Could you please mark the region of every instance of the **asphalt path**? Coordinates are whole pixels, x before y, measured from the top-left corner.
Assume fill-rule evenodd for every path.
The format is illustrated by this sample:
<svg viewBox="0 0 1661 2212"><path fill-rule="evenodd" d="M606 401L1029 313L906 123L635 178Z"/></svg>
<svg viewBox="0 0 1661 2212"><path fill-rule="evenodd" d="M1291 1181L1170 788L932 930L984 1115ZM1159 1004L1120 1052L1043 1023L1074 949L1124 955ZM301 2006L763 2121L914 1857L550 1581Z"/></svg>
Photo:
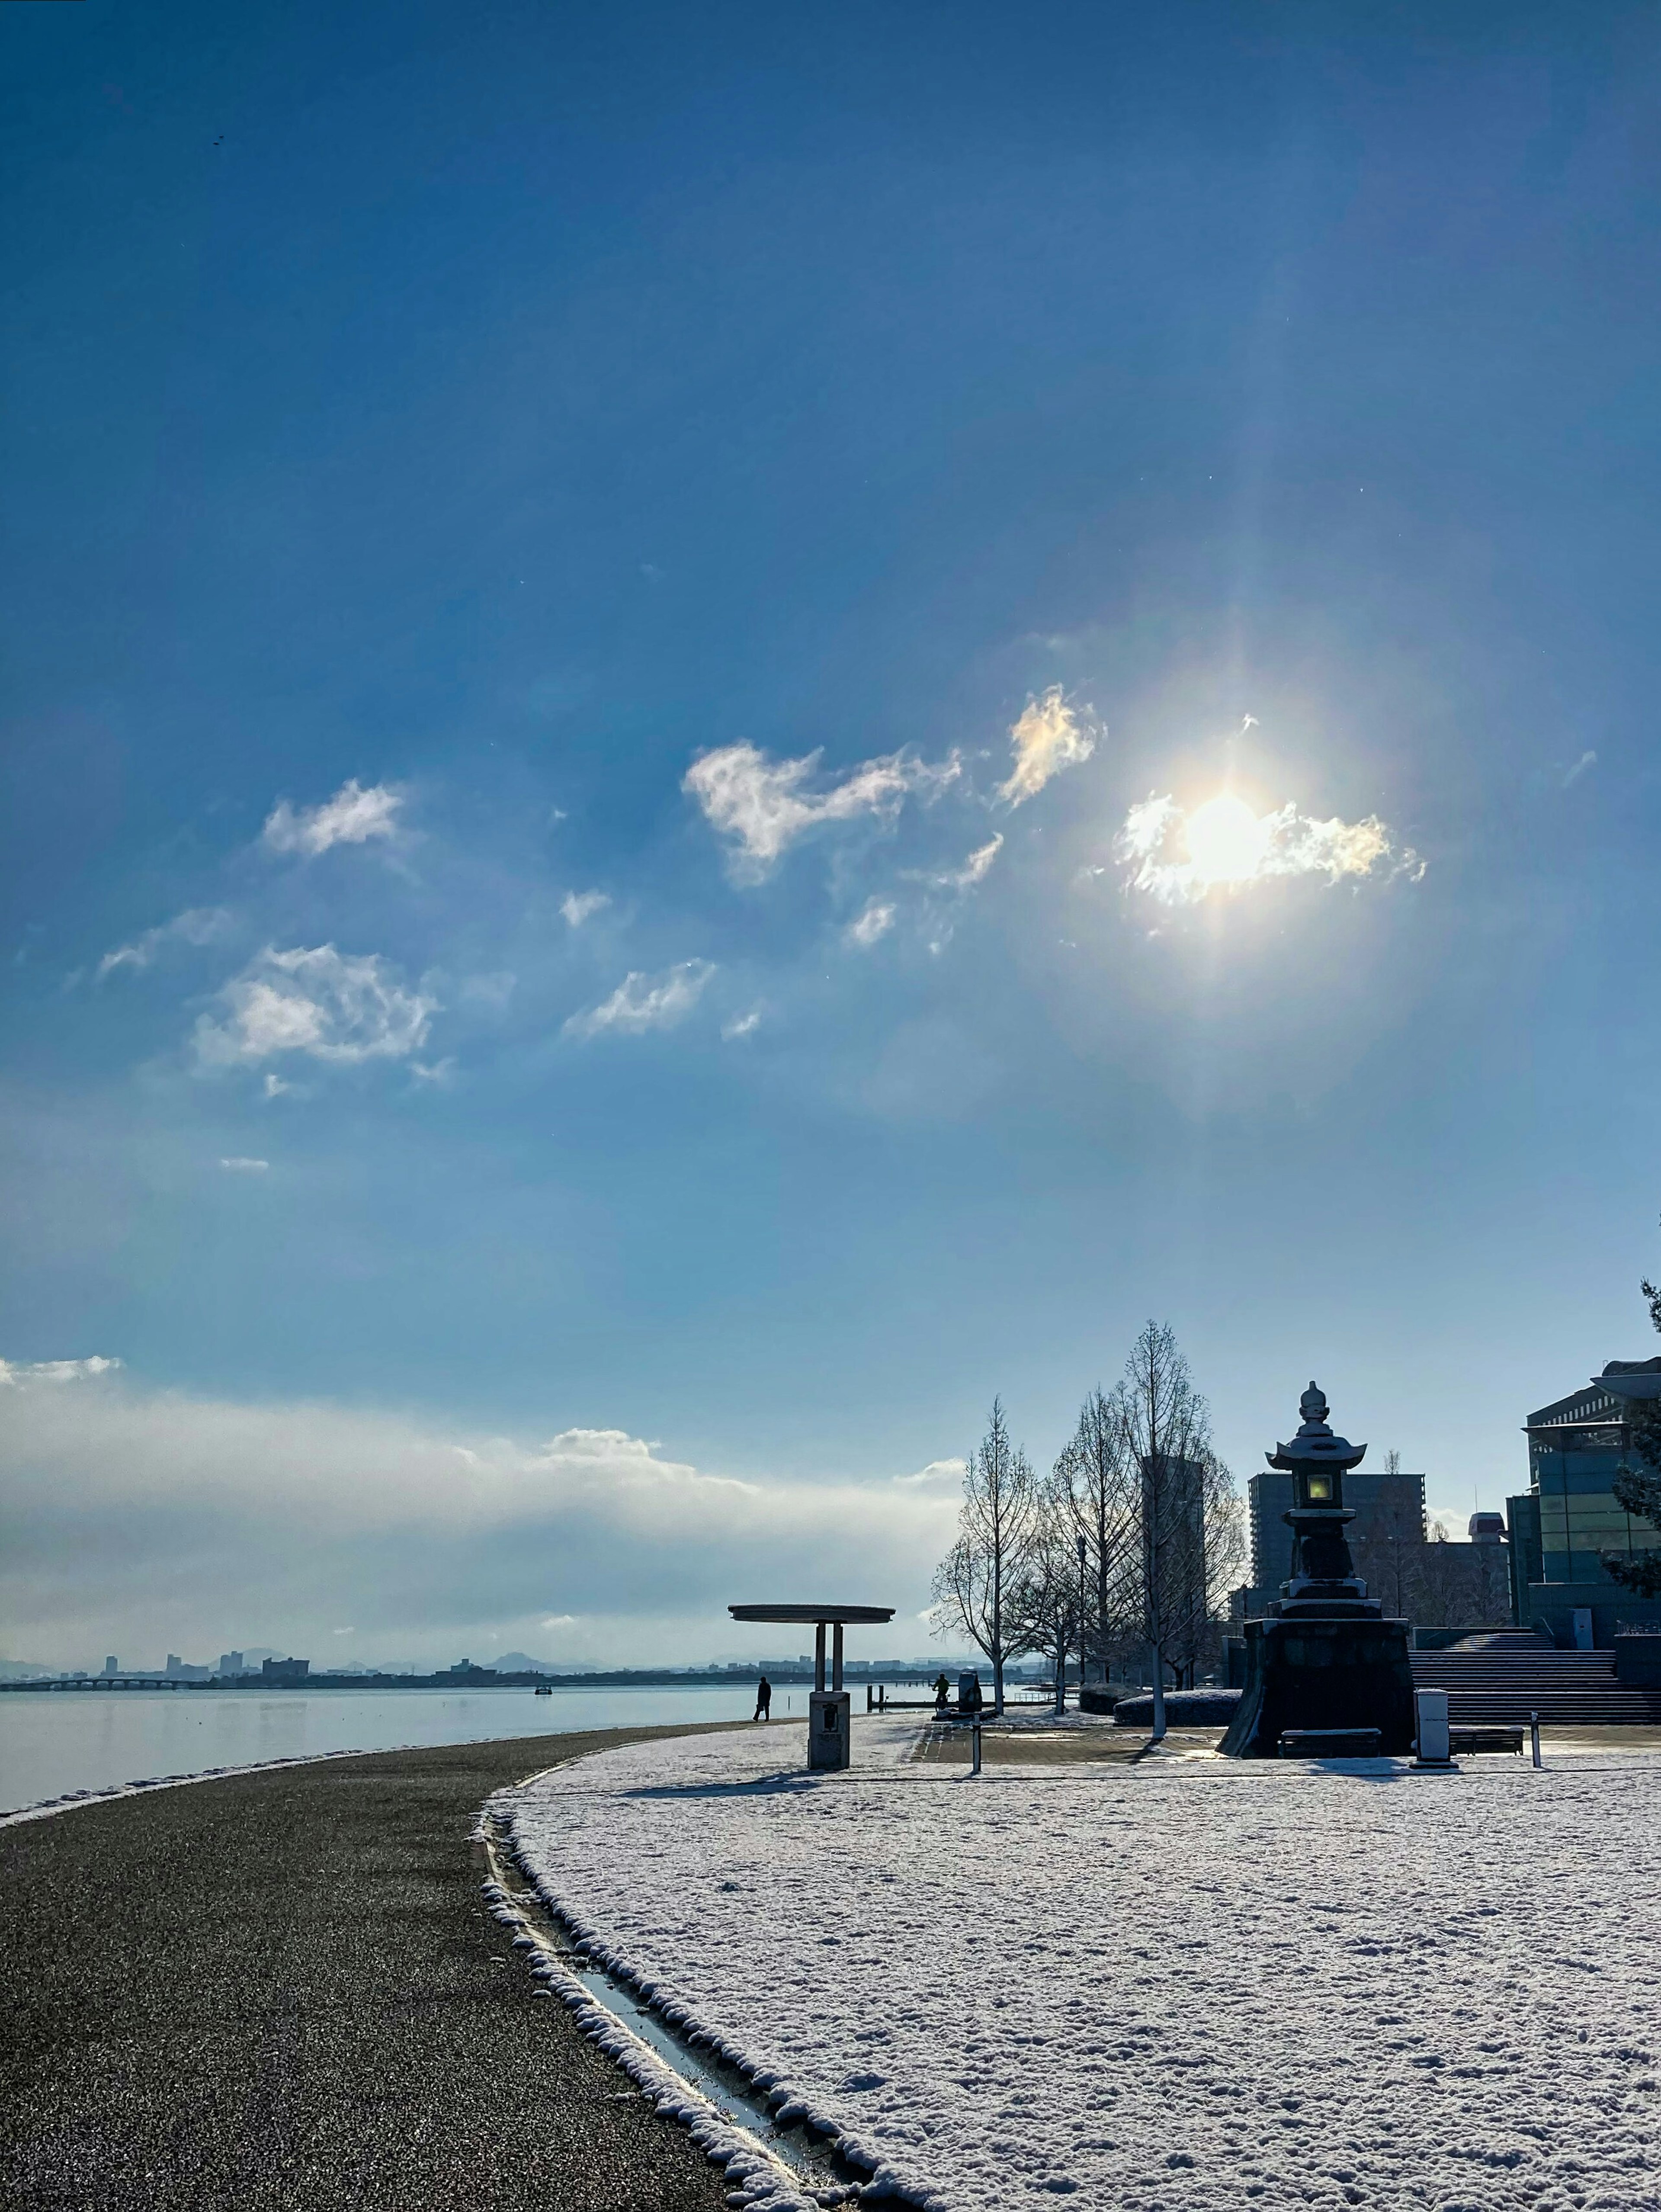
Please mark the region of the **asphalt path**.
<svg viewBox="0 0 1661 2212"><path fill-rule="evenodd" d="M260 2212L712 2212L724 2204L724 2179L676 2124L661 2117L532 1981L481 1903L471 1820L488 1793L561 1759L612 1745L702 1729L617 1729L347 1758L157 1790L1 1829L0 2202L9 2207Z"/></svg>

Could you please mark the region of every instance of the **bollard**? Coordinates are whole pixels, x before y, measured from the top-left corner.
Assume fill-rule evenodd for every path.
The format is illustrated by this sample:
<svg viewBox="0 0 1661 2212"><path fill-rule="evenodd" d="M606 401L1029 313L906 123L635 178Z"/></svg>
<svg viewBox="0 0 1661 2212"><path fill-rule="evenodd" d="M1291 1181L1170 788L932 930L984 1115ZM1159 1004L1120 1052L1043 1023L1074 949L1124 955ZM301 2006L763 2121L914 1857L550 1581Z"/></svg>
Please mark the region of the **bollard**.
<svg viewBox="0 0 1661 2212"><path fill-rule="evenodd" d="M1530 1724L1532 1764L1537 1770L1542 1767L1539 1726L1539 1718L1537 1711L1530 1711Z"/></svg>
<svg viewBox="0 0 1661 2212"><path fill-rule="evenodd" d="M982 1733L980 1722L976 1719L972 1727L972 1774L978 1775L981 1772L982 1746Z"/></svg>

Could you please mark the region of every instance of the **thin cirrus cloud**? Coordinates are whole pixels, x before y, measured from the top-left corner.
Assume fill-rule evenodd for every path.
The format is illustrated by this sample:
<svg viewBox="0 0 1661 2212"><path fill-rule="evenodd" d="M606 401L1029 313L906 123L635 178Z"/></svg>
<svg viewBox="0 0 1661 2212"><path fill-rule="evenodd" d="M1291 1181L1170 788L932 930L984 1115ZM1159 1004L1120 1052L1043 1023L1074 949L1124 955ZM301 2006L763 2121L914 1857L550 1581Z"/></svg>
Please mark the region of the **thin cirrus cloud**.
<svg viewBox="0 0 1661 2212"><path fill-rule="evenodd" d="M1272 878L1323 877L1329 884L1381 873L1419 881L1427 866L1411 848L1397 849L1385 826L1375 815L1349 823L1337 817L1319 820L1301 813L1294 801L1259 816L1240 797L1225 792L1191 811L1169 795L1155 793L1130 809L1112 848L1126 888L1170 906L1201 902L1214 890L1238 891Z"/></svg>
<svg viewBox="0 0 1661 2212"><path fill-rule="evenodd" d="M561 1034L587 1040L609 1032L635 1034L674 1026L693 1010L716 969L712 963L699 959L681 963L655 975L632 970L609 997L597 1006L570 1017L562 1026Z"/></svg>
<svg viewBox="0 0 1661 2212"><path fill-rule="evenodd" d="M963 892L974 889L985 878L1003 846L1004 838L999 832L983 845L969 854L960 867L935 872L922 878L934 888Z"/></svg>
<svg viewBox="0 0 1661 2212"><path fill-rule="evenodd" d="M870 899L858 915L842 932L845 943L858 950L870 950L893 927L896 916L896 906L874 897Z"/></svg>
<svg viewBox="0 0 1661 2212"><path fill-rule="evenodd" d="M997 796L1013 807L1039 793L1057 775L1088 759L1094 750L1095 732L1066 699L1061 686L1052 686L1040 697L1031 699L1009 732L1014 765L1008 780L997 788Z"/></svg>
<svg viewBox="0 0 1661 2212"><path fill-rule="evenodd" d="M343 956L331 944L312 948L266 949L219 994L227 1011L221 1020L205 1013L198 1018L194 1040L198 1065L206 1071L253 1065L281 1054L300 1053L325 1063L354 1064L379 1059L404 1059L424 1045L438 1001L402 985L387 963L376 955Z"/></svg>
<svg viewBox="0 0 1661 2212"><path fill-rule="evenodd" d="M597 890L581 893L568 892L561 902L560 912L569 927L573 929L579 928L590 919L610 904L609 896Z"/></svg>
<svg viewBox="0 0 1661 2212"><path fill-rule="evenodd" d="M244 1156L221 1157L219 1165L221 1170L241 1174L262 1175L269 1171L270 1163L264 1158Z"/></svg>
<svg viewBox="0 0 1661 2212"><path fill-rule="evenodd" d="M105 953L96 969L96 980L100 982L109 975L124 968L139 971L149 968L160 953L174 944L202 948L221 939L232 926L232 915L223 908L189 908L168 922L149 929L130 943Z"/></svg>
<svg viewBox="0 0 1661 2212"><path fill-rule="evenodd" d="M394 836L403 795L392 787L377 784L366 788L351 778L332 798L312 809L295 811L286 799L280 801L264 823L262 840L271 851L315 858L337 844L359 844Z"/></svg>
<svg viewBox="0 0 1661 2212"><path fill-rule="evenodd" d="M957 780L962 769L955 750L939 764L926 763L903 750L863 763L827 789L812 789L821 755L819 750L800 758L775 760L746 741L706 752L696 758L683 777L682 789L694 799L714 830L729 840L728 871L736 882L752 884L763 880L790 846L816 827L867 817L893 820L911 793L931 800Z"/></svg>

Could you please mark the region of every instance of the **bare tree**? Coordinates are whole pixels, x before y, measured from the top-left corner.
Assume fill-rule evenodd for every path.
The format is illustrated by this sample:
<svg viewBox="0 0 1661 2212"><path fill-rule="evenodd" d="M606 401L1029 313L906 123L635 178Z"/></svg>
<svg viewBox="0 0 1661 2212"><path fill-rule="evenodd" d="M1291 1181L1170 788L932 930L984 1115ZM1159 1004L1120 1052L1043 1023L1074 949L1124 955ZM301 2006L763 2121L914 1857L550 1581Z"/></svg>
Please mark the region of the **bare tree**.
<svg viewBox="0 0 1661 2212"><path fill-rule="evenodd" d="M1149 1321L1140 1332L1115 1395L1130 1458L1139 1476L1142 1613L1154 1680L1154 1741L1166 1735L1165 1670L1171 1667L1179 1680L1191 1673L1213 1628L1215 1595L1238 1561L1240 1522L1231 1479L1211 1443L1209 1404L1196 1386L1170 1326Z"/></svg>
<svg viewBox="0 0 1661 2212"><path fill-rule="evenodd" d="M1033 1535L1023 1565L1010 1589L1007 1608L1010 1647L1040 1655L1053 1668L1056 1711L1064 1711L1066 1662L1077 1632L1080 1598L1076 1546L1060 1493L1052 1483L1040 1493Z"/></svg>
<svg viewBox="0 0 1661 2212"><path fill-rule="evenodd" d="M1423 1514L1393 1479L1400 1475L1400 1452L1392 1449L1385 1454L1383 1473L1389 1480L1376 1507L1368 1516L1365 1533L1351 1543L1356 1572L1367 1582L1371 1593L1383 1601L1386 1615L1414 1620L1422 1618L1426 1596L1424 1573L1426 1533Z"/></svg>
<svg viewBox="0 0 1661 2212"><path fill-rule="evenodd" d="M1028 1567L1039 1519L1039 1497L1031 1467L1022 1449L1012 1445L1001 1402L994 1400L987 1434L967 1464L956 1541L935 1573L933 1592L937 1634L961 1631L984 1652L992 1668L995 1712L1004 1711L1004 1670L1007 1663L1029 1647L1009 1602Z"/></svg>
<svg viewBox="0 0 1661 2212"><path fill-rule="evenodd" d="M1080 1656L1107 1671L1137 1637L1141 1620L1140 1477L1127 1440L1123 1407L1117 1395L1108 1398L1098 1386L1084 1401L1075 1432L1056 1462L1050 1488L1057 1512L1085 1546Z"/></svg>

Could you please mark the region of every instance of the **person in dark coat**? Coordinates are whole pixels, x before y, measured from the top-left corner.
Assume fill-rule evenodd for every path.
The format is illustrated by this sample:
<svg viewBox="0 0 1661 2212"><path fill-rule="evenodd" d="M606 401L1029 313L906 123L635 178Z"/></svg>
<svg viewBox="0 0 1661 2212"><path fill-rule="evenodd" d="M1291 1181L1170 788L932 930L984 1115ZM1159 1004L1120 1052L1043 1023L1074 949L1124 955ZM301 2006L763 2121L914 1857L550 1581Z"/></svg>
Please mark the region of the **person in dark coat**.
<svg viewBox="0 0 1661 2212"><path fill-rule="evenodd" d="M757 1722L770 1721L770 1706L772 1692L772 1686L767 1678L763 1674L758 1680L756 1705L753 1719Z"/></svg>
<svg viewBox="0 0 1661 2212"><path fill-rule="evenodd" d="M943 1670L933 1685L935 1693L937 1711L943 1713L947 1710L950 1692L949 1680Z"/></svg>

